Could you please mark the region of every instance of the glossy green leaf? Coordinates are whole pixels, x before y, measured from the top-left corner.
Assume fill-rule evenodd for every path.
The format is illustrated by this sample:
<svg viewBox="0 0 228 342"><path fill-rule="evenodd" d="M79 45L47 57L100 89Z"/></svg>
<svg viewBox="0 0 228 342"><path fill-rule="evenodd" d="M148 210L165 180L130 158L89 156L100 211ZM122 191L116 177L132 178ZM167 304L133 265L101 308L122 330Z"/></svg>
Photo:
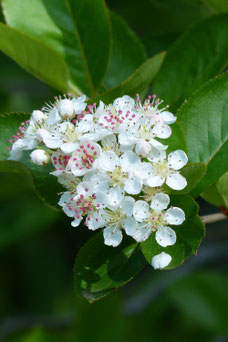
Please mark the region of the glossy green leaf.
<svg viewBox="0 0 228 342"><path fill-rule="evenodd" d="M206 165L203 163L189 163L181 170L181 174L186 178L187 182L187 186L182 190L177 192L177 191L174 193L179 194L191 194L192 197L196 197L194 195L194 189L206 173L207 169Z"/></svg>
<svg viewBox="0 0 228 342"><path fill-rule="evenodd" d="M143 64L130 76L118 86L102 94L93 100L97 101L101 100L107 103L112 102L116 98L120 96L127 95L135 97L136 93L140 93L144 94L147 90L161 66L165 55L165 52L158 54L149 59Z"/></svg>
<svg viewBox="0 0 228 342"><path fill-rule="evenodd" d="M228 12L228 4L226 0L203 0L205 6L207 6L209 10L214 12L217 13Z"/></svg>
<svg viewBox="0 0 228 342"><path fill-rule="evenodd" d="M14 29L0 23L0 50L13 59L22 67L35 76L49 85L62 91L70 90L70 86L68 76L68 69L64 59L51 48L40 41Z"/></svg>
<svg viewBox="0 0 228 342"><path fill-rule="evenodd" d="M159 141L165 145L168 145L167 152L167 153L171 153L172 152L179 149L184 150L187 154L187 146L185 138L182 130L178 122L178 121L170 125L170 126L172 130L172 135L167 139L158 139Z"/></svg>
<svg viewBox="0 0 228 342"><path fill-rule="evenodd" d="M48 173L52 170L52 166L50 164L43 166L38 166L32 163L29 157L30 151L24 152L24 156L20 162L10 161L5 161L9 156L9 151L6 149L11 145L8 141L18 130L19 125L28 118L28 114L18 113L12 113L10 114L0 115L0 141L1 145L0 160L0 172L27 173L28 177L32 175L36 191L41 198L48 204L59 209L58 202L58 197L57 193L62 192L62 187L58 183L56 178Z"/></svg>
<svg viewBox="0 0 228 342"><path fill-rule="evenodd" d="M125 236L120 246L113 248L104 244L103 232L99 232L86 243L80 250L75 263L74 272L75 289L77 294L85 298L91 303L103 297L115 289L123 285L129 281L145 266L146 262L140 250L140 246L132 239Z"/></svg>
<svg viewBox="0 0 228 342"><path fill-rule="evenodd" d="M182 106L178 113L178 121L184 132L187 143L189 162L204 162L207 166L207 172L197 187L195 195L199 194L216 181L228 170L228 131L227 127L228 117L228 73L226 73L221 76L214 79L203 87Z"/></svg>
<svg viewBox="0 0 228 342"><path fill-rule="evenodd" d="M101 82L105 75L109 60L110 48L110 30L108 16L104 0L98 0L94 1L88 0L48 0L44 1L40 0L21 0L17 2L13 0L3 0L3 8L6 20L9 25L29 35L46 44L65 60L69 68L71 82L88 95L94 95ZM41 57L39 62L42 63Z"/></svg>
<svg viewBox="0 0 228 342"><path fill-rule="evenodd" d="M217 182L213 184L204 191L201 195L205 200L214 205L218 206L222 206L228 209L228 172L226 172Z"/></svg>
<svg viewBox="0 0 228 342"><path fill-rule="evenodd" d="M224 69L228 62L228 43L226 38L228 34L228 14L222 14L208 19L202 22L193 27L180 37L168 51L163 64L156 78L154 85L154 90L157 95L162 98L173 108L178 108L184 100L188 98L194 91L211 78Z"/></svg>
<svg viewBox="0 0 228 342"><path fill-rule="evenodd" d="M112 12L110 12L110 16L112 28L112 53L109 68L106 76L104 82L108 88L112 88L118 85L134 72L139 66L145 62L146 58L145 50L142 44L135 34L123 19Z"/></svg>
<svg viewBox="0 0 228 342"><path fill-rule="evenodd" d="M172 205L183 209L185 213L186 219L182 225L174 226L170 226L175 230L177 237L177 241L173 246L163 247L159 245L155 239L155 235L153 232L150 236L145 242L141 243L141 248L144 255L148 262L151 263L152 258L163 251L171 255L172 259L170 263L166 268L167 269L174 268L181 265L189 256L197 253L197 250L205 233L203 224L198 215L198 206L196 202L190 197L186 195L171 195L171 201Z"/></svg>

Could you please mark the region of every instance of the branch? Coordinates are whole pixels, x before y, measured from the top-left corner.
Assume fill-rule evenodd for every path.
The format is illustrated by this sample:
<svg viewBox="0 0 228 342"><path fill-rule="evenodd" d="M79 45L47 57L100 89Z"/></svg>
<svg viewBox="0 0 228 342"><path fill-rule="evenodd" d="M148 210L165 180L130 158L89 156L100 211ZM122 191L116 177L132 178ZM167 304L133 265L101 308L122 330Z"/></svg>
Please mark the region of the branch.
<svg viewBox="0 0 228 342"><path fill-rule="evenodd" d="M200 217L202 221L206 224L212 223L224 220L225 219L227 219L227 216L225 214L221 213L214 213L216 214L212 214L203 216Z"/></svg>

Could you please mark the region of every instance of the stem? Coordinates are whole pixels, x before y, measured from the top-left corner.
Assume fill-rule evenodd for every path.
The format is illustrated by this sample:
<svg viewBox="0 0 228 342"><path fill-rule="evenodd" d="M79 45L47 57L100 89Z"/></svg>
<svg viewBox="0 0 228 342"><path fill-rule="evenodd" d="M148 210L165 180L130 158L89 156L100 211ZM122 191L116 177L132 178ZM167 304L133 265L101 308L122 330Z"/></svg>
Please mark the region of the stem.
<svg viewBox="0 0 228 342"><path fill-rule="evenodd" d="M201 220L206 224L212 223L224 220L225 219L227 219L227 216L225 214L221 213L214 213L216 214L204 215L206 216L201 216Z"/></svg>

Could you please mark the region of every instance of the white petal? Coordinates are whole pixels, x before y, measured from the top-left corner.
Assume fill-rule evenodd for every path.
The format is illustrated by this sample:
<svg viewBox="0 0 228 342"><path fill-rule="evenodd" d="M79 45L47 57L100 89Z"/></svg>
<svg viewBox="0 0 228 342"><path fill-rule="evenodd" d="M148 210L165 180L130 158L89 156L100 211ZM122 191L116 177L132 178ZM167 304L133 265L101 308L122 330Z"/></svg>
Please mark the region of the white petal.
<svg viewBox="0 0 228 342"><path fill-rule="evenodd" d="M150 235L151 233L151 228L149 223L145 224L145 222L141 222L143 223L139 223L133 236L132 234L132 236L137 242L141 242L146 240Z"/></svg>
<svg viewBox="0 0 228 342"><path fill-rule="evenodd" d="M133 214L137 221L141 222L148 218L149 214L149 204L147 202L140 200L136 202L133 209Z"/></svg>
<svg viewBox="0 0 228 342"><path fill-rule="evenodd" d="M162 118L164 123L168 125L173 123L175 122L177 118L170 112L166 111L164 111L160 113L160 115Z"/></svg>
<svg viewBox="0 0 228 342"><path fill-rule="evenodd" d="M12 146L12 149L10 151L10 157L7 159L16 161L20 160L23 154L24 144L23 139L21 139L17 140Z"/></svg>
<svg viewBox="0 0 228 342"><path fill-rule="evenodd" d="M83 179L85 181L89 181L93 183L94 188L94 192L101 191L106 193L108 191L109 187L109 176L105 174L99 173L95 173L91 172L87 174L86 174Z"/></svg>
<svg viewBox="0 0 228 342"><path fill-rule="evenodd" d="M79 143L67 142L69 143L65 143L60 146L60 148L63 152L67 154L71 153L77 148L78 144Z"/></svg>
<svg viewBox="0 0 228 342"><path fill-rule="evenodd" d="M81 112L85 109L87 104L85 103L86 97L87 96L83 95L77 98L78 99L73 98L72 101L74 108L75 114L81 114Z"/></svg>
<svg viewBox="0 0 228 342"><path fill-rule="evenodd" d="M149 160L152 162L156 163L162 161L164 161L166 157L166 152L164 150L153 148L151 151L151 152L148 157L148 161Z"/></svg>
<svg viewBox="0 0 228 342"><path fill-rule="evenodd" d="M120 204L120 207L124 214L128 216L131 216L133 213L133 209L135 202L134 198L130 197L131 196L128 196L124 197L124 198Z"/></svg>
<svg viewBox="0 0 228 342"><path fill-rule="evenodd" d="M150 143L142 139L138 139L136 144L135 151L137 154L142 156L145 157L149 154L151 150L151 146Z"/></svg>
<svg viewBox="0 0 228 342"><path fill-rule="evenodd" d="M96 192L96 199L94 201L95 205L99 207L99 208L103 208L107 206L108 202L108 198L106 194L103 192Z"/></svg>
<svg viewBox="0 0 228 342"><path fill-rule="evenodd" d="M118 206L123 199L124 195L123 189L121 188L117 185L109 190L108 195L108 202L110 206Z"/></svg>
<svg viewBox="0 0 228 342"><path fill-rule="evenodd" d="M101 101L100 101L96 111L94 115L97 119L98 118L103 115L104 115L105 110L105 106L103 102Z"/></svg>
<svg viewBox="0 0 228 342"><path fill-rule="evenodd" d="M61 121L61 118L59 114L57 109L55 108L54 108L49 112L48 117L46 123L48 127L52 126L56 124Z"/></svg>
<svg viewBox="0 0 228 342"><path fill-rule="evenodd" d="M62 206L70 202L72 196L70 192L68 191L66 192L65 192L62 194L58 203L61 207Z"/></svg>
<svg viewBox="0 0 228 342"><path fill-rule="evenodd" d="M146 181L146 184L150 186L150 187L154 187L161 186L163 183L164 185L165 179L165 177L157 176L156 176L152 174Z"/></svg>
<svg viewBox="0 0 228 342"><path fill-rule="evenodd" d="M121 243L122 239L122 234L121 230L117 227L113 225L108 227L103 230L103 234L105 242L106 245L115 247L117 246Z"/></svg>
<svg viewBox="0 0 228 342"><path fill-rule="evenodd" d="M172 132L171 128L167 125L156 124L153 128L152 131L153 134L155 134L155 136L159 138L166 139L172 134Z"/></svg>
<svg viewBox="0 0 228 342"><path fill-rule="evenodd" d="M42 139L45 145L49 148L59 148L61 146L63 142L61 136L58 134L53 134L51 133L45 129L40 129L39 131L39 135Z"/></svg>
<svg viewBox="0 0 228 342"><path fill-rule="evenodd" d="M156 211L161 211L167 208L170 202L170 199L168 195L163 193L157 193L153 198L151 204L151 208L155 210Z"/></svg>
<svg viewBox="0 0 228 342"><path fill-rule="evenodd" d="M75 217L75 213L74 209L68 209L71 207L67 205L63 205L62 210L63 208L64 213L69 217Z"/></svg>
<svg viewBox="0 0 228 342"><path fill-rule="evenodd" d="M163 247L169 246L175 244L176 240L176 234L174 230L169 227L165 226L160 226L157 231L155 235L156 241L159 242L157 243Z"/></svg>
<svg viewBox="0 0 228 342"><path fill-rule="evenodd" d="M166 212L164 216L168 224L175 225L179 225L183 223L185 219L185 214L183 210L177 207L170 207Z"/></svg>
<svg viewBox="0 0 228 342"><path fill-rule="evenodd" d="M90 182L81 182L77 187L77 192L79 195L83 195L84 197L88 197L92 195L94 193L93 184Z"/></svg>
<svg viewBox="0 0 228 342"><path fill-rule="evenodd" d="M119 164L119 159L115 153L116 152L110 151L104 151L97 160L99 165L99 168L104 171L112 172Z"/></svg>
<svg viewBox="0 0 228 342"><path fill-rule="evenodd" d="M188 158L184 151L180 150L176 150L168 155L168 161L169 167L175 170L179 170L180 169L188 162Z"/></svg>
<svg viewBox="0 0 228 342"><path fill-rule="evenodd" d="M143 181L148 179L151 175L153 170L151 163L146 162L142 162L144 163L141 163L139 168L135 171L134 172L135 175Z"/></svg>
<svg viewBox="0 0 228 342"><path fill-rule="evenodd" d="M77 126L79 131L81 132L81 133L90 131L92 129L93 125L93 115L89 114L88 114L84 116L80 121Z"/></svg>
<svg viewBox="0 0 228 342"><path fill-rule="evenodd" d="M86 221L86 226L91 230L95 230L104 226L105 225L105 221L104 221L100 212L99 211L97 212L93 212L90 214L88 214Z"/></svg>
<svg viewBox="0 0 228 342"><path fill-rule="evenodd" d="M156 140L157 139L150 139L150 142L151 146L159 150L166 150L168 147L168 145L164 145Z"/></svg>
<svg viewBox="0 0 228 342"><path fill-rule="evenodd" d="M134 99L127 95L125 95L116 99L115 100L113 104L114 107L117 111L122 110L120 111L125 111L129 110L129 111L133 109L135 103Z"/></svg>
<svg viewBox="0 0 228 342"><path fill-rule="evenodd" d="M101 142L102 146L106 147L106 146L110 147L114 147L116 143L116 138L115 134L112 134L108 136L103 139L102 140Z"/></svg>
<svg viewBox="0 0 228 342"><path fill-rule="evenodd" d="M142 183L139 178L135 178L137 177L133 178L129 178L125 181L124 190L129 194L139 194L141 191L142 187Z"/></svg>
<svg viewBox="0 0 228 342"><path fill-rule="evenodd" d="M173 173L172 173L167 176L166 183L169 187L175 190L181 190L185 188L187 184L187 182L185 178L180 174L177 172Z"/></svg>
<svg viewBox="0 0 228 342"><path fill-rule="evenodd" d="M135 218L133 217L128 217L123 221L122 225L125 230L126 234L132 236L137 233L136 232L136 231L138 224Z"/></svg>
<svg viewBox="0 0 228 342"><path fill-rule="evenodd" d="M137 141L137 140L136 136L130 135L131 134L120 133L119 136L119 143L124 146L130 146L136 143Z"/></svg>
<svg viewBox="0 0 228 342"><path fill-rule="evenodd" d="M159 254L154 256L152 259L151 265L152 265L154 269L162 269L169 265L170 261L171 263L172 257L170 255L164 252L163 252Z"/></svg>
<svg viewBox="0 0 228 342"><path fill-rule="evenodd" d="M140 159L134 152L130 151L129 152L125 152L120 158L120 165L122 169L123 172L131 172L137 170L137 169L140 165Z"/></svg>
<svg viewBox="0 0 228 342"><path fill-rule="evenodd" d="M73 227L77 227L80 223L82 219L82 216L78 217L75 217L74 221L71 222L71 224Z"/></svg>

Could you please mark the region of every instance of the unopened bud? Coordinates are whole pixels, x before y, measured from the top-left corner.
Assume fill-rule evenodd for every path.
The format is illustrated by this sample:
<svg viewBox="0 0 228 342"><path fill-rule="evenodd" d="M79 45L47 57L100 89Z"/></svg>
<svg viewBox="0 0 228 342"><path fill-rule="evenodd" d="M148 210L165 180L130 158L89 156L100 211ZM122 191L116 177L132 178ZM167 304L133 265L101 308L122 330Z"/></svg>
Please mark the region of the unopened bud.
<svg viewBox="0 0 228 342"><path fill-rule="evenodd" d="M46 119L46 116L42 111L38 110L34 110L32 113L32 117L33 119L36 123L40 123Z"/></svg>
<svg viewBox="0 0 228 342"><path fill-rule="evenodd" d="M30 154L30 156L31 158L33 163L34 163L38 165L43 165L47 164L50 160L50 156L46 151L39 149L35 150Z"/></svg>
<svg viewBox="0 0 228 342"><path fill-rule="evenodd" d="M75 115L74 106L71 100L67 99L62 99L64 100L60 100L57 106L59 113L62 117L71 119Z"/></svg>

